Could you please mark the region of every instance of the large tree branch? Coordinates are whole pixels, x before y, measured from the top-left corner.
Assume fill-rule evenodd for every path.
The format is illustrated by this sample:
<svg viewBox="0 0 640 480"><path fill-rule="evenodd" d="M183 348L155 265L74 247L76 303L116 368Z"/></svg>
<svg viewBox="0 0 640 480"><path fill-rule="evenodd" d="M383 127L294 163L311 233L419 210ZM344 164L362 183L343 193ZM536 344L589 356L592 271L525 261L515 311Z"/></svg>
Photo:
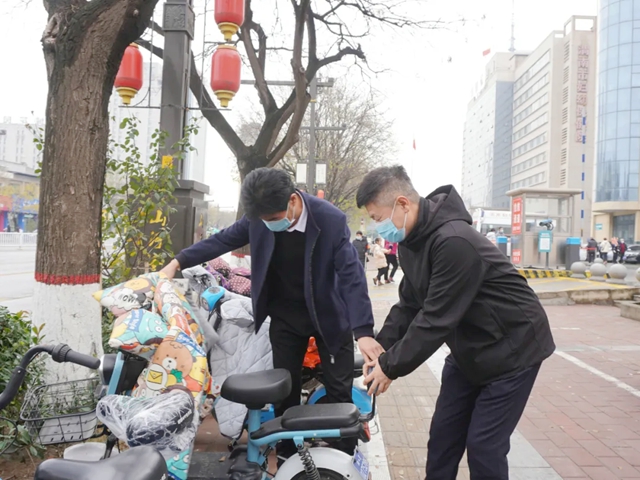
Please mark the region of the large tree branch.
<svg viewBox="0 0 640 480"><path fill-rule="evenodd" d="M260 25L253 21L253 13L251 7L251 0L245 0L245 20L239 33L240 38L244 45L255 80L255 86L266 116L278 109L275 100L268 86L265 78L266 56L266 47L267 37L264 31ZM258 39L258 52L255 48L251 36L252 31L256 32Z"/></svg>
<svg viewBox="0 0 640 480"><path fill-rule="evenodd" d="M297 142L299 138L299 132L310 98L306 90L308 81L307 80L306 72L302 64L302 56L304 36L307 15L310 13L310 0L301 0L298 5L295 0L291 0L294 9L296 21L294 32L294 39L293 52L291 63L294 79L295 86L292 95L295 94L294 107L294 111L289 125L285 137L267 157L268 161L268 166L272 166L282 159L289 149L293 147Z"/></svg>

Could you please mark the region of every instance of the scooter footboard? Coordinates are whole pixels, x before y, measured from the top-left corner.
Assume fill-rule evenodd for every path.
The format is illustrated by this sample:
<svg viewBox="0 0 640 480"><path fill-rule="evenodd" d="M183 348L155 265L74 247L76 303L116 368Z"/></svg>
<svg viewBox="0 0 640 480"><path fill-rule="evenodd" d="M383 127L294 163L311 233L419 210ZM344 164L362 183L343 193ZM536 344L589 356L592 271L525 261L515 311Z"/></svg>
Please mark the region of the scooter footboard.
<svg viewBox="0 0 640 480"><path fill-rule="evenodd" d="M320 447L310 448L309 452L312 457L315 464L318 469L324 469L341 474L344 478L355 479L361 478L359 472L354 465L353 458L345 453L336 449ZM278 470L273 480L290 480L305 470L299 455L294 455L288 459Z"/></svg>

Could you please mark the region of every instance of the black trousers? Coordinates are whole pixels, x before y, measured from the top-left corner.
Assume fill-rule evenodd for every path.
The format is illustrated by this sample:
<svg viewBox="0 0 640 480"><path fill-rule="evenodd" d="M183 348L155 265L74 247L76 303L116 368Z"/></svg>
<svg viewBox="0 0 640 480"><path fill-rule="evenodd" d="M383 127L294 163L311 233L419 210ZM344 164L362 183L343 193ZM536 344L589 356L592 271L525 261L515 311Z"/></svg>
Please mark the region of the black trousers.
<svg viewBox="0 0 640 480"><path fill-rule="evenodd" d="M507 456L510 449L510 437L516 427L525 407L540 367L536 365L514 375L480 387L471 384L455 363L450 355L446 360L442 375L442 384L431 425L426 468L426 480L456 480L458 467L466 447L471 480L505 480L509 479Z"/></svg>
<svg viewBox="0 0 640 480"><path fill-rule="evenodd" d="M386 254L388 255L385 255L387 260L388 266L392 268L389 275L390 278L393 279L396 272L398 268L398 260L396 255Z"/></svg>
<svg viewBox="0 0 640 480"><path fill-rule="evenodd" d="M345 335L344 342L337 354L331 355L321 336L315 329L309 318L284 318L271 316L270 337L272 348L274 368L284 368L290 372L292 380L292 387L291 394L282 404L275 407L275 416L280 416L289 408L300 404L302 386L301 381L302 367L310 336L315 337L322 365L323 377L323 384L327 390L327 403L352 403L352 392L354 369L354 347L353 336L351 332ZM352 456L357 443L357 438L352 438L331 442L337 448ZM283 441L278 445L277 452L278 456L289 457L297 451L292 441Z"/></svg>
<svg viewBox="0 0 640 480"><path fill-rule="evenodd" d="M385 268L378 268L378 273L377 277L376 277L379 282L381 282L383 276L386 282L388 282L388 267L383 267Z"/></svg>

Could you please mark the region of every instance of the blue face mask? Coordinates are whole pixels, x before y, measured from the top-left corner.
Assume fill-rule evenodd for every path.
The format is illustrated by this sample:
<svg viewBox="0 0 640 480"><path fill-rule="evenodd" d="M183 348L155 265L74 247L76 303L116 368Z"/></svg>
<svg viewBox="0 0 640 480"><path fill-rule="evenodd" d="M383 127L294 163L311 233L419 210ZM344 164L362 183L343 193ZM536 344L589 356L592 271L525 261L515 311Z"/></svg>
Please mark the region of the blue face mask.
<svg viewBox="0 0 640 480"><path fill-rule="evenodd" d="M405 213L404 224L402 228L398 229L394 224L392 220L395 210L395 204L391 216L388 218L376 224L376 229L379 235L384 239L392 243L397 243L401 242L405 239L406 233L405 226L406 228L407 213Z"/></svg>
<svg viewBox="0 0 640 480"><path fill-rule="evenodd" d="M289 211L289 203L287 209L285 216L282 219L273 221L267 221L263 220L268 229L274 232L281 232L285 231L291 227L292 221L288 219Z"/></svg>

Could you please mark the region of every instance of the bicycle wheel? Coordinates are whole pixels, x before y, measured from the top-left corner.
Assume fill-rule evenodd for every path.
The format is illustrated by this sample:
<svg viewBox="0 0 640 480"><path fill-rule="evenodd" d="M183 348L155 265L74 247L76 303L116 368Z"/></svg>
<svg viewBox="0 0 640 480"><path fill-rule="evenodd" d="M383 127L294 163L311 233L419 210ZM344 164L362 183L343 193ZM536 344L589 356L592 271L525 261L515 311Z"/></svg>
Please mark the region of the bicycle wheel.
<svg viewBox="0 0 640 480"><path fill-rule="evenodd" d="M318 471L320 475L320 480L348 480L345 477L335 471L329 470L323 468L319 468ZM294 477L290 480L307 480L306 472L301 472Z"/></svg>

